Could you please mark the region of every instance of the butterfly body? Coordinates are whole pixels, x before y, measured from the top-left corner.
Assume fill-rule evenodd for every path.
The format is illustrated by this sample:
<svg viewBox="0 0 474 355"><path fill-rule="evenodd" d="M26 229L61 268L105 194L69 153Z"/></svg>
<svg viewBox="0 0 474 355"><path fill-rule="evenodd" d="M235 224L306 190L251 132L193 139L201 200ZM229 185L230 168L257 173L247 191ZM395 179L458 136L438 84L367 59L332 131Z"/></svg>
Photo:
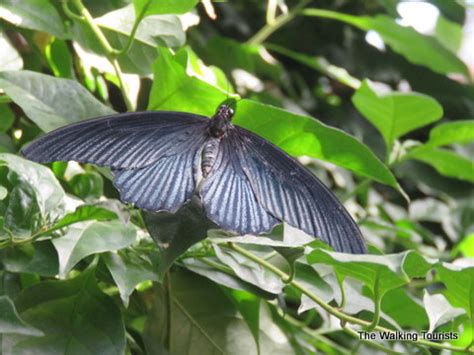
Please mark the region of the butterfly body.
<svg viewBox="0 0 474 355"><path fill-rule="evenodd" d="M113 184L120 193L121 199L145 210L156 211L165 210L174 213L197 193L208 218L224 229L239 234L259 234L267 232L283 221L330 244L337 251L363 253L367 250L360 231L349 214L329 189L295 159L271 143L253 133L231 123L234 112L228 105L221 105L211 119L195 114L167 111L125 113L84 121L60 128L41 137L22 150L26 157L37 162L67 161L72 160L111 168L114 174Z"/></svg>

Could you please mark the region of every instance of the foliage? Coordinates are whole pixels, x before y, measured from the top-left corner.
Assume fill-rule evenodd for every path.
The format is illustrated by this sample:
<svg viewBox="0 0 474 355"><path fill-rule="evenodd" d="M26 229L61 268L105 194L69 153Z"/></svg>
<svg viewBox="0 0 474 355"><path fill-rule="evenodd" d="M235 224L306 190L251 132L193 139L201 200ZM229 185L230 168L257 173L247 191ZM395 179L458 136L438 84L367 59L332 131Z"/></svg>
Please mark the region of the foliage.
<svg viewBox="0 0 474 355"><path fill-rule="evenodd" d="M473 350L474 233L472 145L474 141L472 70L457 56L466 9L463 1L431 1L440 11L436 28L430 36L398 22L397 0L320 2L242 1L215 3L208 1L109 0L25 1L0 1L0 353L5 354L124 354L224 354L402 353ZM218 105L230 96L238 99L234 122L262 136L301 160L341 198L359 223L370 246L368 255L346 255L331 251L329 247L288 226L278 227L268 236L232 236L215 228L194 200L175 214L141 212L120 203L107 169L64 162L43 166L21 158L19 148L41 134L72 122L127 110L178 110L211 116ZM400 330L432 333L430 337L409 341L359 338L359 330L392 333ZM381 52L365 42L366 32L376 31L387 47ZM460 337L437 339L440 333L456 332Z"/></svg>

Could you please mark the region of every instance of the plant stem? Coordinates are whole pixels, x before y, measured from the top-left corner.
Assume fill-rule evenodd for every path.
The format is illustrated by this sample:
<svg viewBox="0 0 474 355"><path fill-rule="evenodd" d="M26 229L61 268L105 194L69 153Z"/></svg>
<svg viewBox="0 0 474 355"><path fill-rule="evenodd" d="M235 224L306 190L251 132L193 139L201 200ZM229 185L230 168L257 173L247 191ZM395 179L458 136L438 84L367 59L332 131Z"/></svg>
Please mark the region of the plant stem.
<svg viewBox="0 0 474 355"><path fill-rule="evenodd" d="M148 0L148 1L142 9L141 11L135 19L132 29L129 36L126 44L121 50L117 52L117 55L121 55L127 53L131 47L135 38L136 32L139 26L139 25L145 16L146 12L152 1L153 0Z"/></svg>
<svg viewBox="0 0 474 355"><path fill-rule="evenodd" d="M336 317L345 322L363 326L364 327L371 325L371 322L359 319L344 313L333 307L328 304L297 281L293 280L289 284L291 285L311 299L326 311ZM245 249L229 241L227 244L221 244L221 246L227 247L255 262L263 267L279 276L283 280L288 279L289 275L275 266L257 256ZM444 349L462 352L467 350L462 347L445 344L437 343L421 339L418 339L415 343L437 349ZM381 332L396 333L396 332L390 329L377 325L373 329Z"/></svg>
<svg viewBox="0 0 474 355"><path fill-rule="evenodd" d="M285 14L279 16L271 23L266 25L262 28L252 37L246 42L249 44L258 45L262 43L272 34L280 28L290 21L304 9L304 7L312 0L303 0L289 12Z"/></svg>
<svg viewBox="0 0 474 355"><path fill-rule="evenodd" d="M95 22L93 17L87 9L83 4L81 0L72 0L72 1L83 18L85 23L87 24L96 37L104 51L105 55L112 65L120 84L120 89L122 93L123 98L128 111L133 111L134 107L130 100L121 69L117 59L116 58L119 53L116 49L112 48L104 34L100 28Z"/></svg>

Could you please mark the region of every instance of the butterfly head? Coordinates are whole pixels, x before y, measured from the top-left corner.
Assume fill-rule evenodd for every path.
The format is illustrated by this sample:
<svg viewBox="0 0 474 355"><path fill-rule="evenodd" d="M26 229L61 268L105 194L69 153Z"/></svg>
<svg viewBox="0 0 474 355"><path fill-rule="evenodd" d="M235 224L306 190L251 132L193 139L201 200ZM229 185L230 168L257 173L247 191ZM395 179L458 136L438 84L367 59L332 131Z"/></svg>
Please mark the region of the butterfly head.
<svg viewBox="0 0 474 355"><path fill-rule="evenodd" d="M215 119L224 120L222 121L230 122L234 114L234 111L229 105L225 104L221 104L223 105L220 105L216 112L216 113L214 116Z"/></svg>
<svg viewBox="0 0 474 355"><path fill-rule="evenodd" d="M231 120L234 114L234 110L227 104L222 104L224 105L220 105L215 114L212 118L210 123L209 130L212 136L216 138L221 138L225 133L230 125Z"/></svg>

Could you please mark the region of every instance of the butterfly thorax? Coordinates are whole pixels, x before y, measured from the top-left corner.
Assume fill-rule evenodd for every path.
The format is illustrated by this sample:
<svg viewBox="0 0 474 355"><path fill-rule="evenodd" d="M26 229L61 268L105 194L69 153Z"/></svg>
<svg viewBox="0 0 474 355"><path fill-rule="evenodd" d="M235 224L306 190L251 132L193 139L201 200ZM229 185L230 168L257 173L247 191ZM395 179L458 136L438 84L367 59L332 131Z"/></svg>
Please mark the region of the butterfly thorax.
<svg viewBox="0 0 474 355"><path fill-rule="evenodd" d="M224 136L231 125L231 121L234 111L228 105L221 105L218 109L215 115L211 118L208 131L210 136L203 148L201 155L201 169L203 177L207 177L215 163L219 149L219 143Z"/></svg>

